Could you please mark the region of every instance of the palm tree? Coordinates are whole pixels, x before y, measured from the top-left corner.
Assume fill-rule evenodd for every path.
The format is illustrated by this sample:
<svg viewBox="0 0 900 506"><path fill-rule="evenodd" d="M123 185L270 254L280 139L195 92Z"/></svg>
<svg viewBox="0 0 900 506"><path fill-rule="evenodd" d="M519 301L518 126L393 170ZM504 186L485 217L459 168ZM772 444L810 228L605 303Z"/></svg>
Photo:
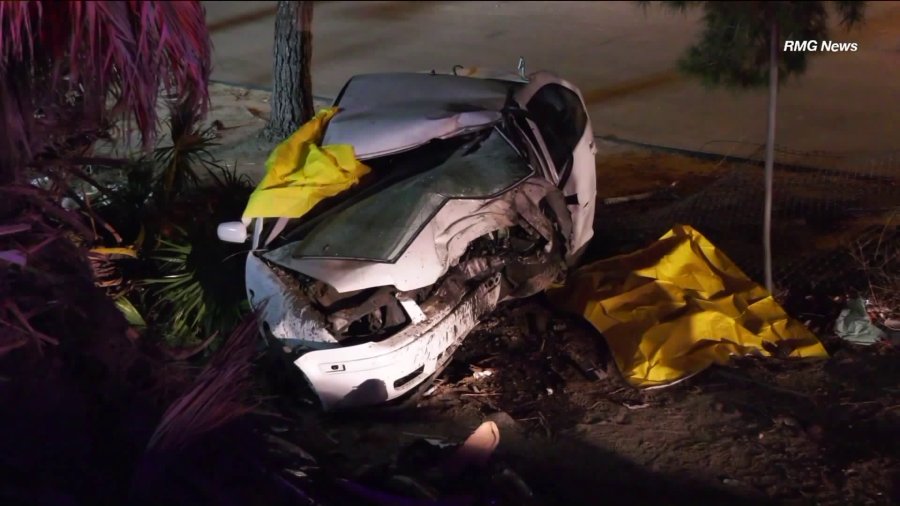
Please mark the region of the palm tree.
<svg viewBox="0 0 900 506"><path fill-rule="evenodd" d="M274 81L271 102L272 110L267 125L262 133L263 138L270 141L279 141L287 137L312 117L313 108L311 74L312 50L312 27L313 1L278 1L276 18L273 71Z"/></svg>
<svg viewBox="0 0 900 506"><path fill-rule="evenodd" d="M172 2L104 2L31 0L20 2L0 2L0 118L4 133L0 139L0 181L14 180L14 173L39 157L55 157L89 148L95 138L103 135L120 112L134 122L146 148L154 145L157 123L157 102L161 92L177 99L200 115L204 114L208 102L207 85L210 69L210 40L206 29L203 8L198 1Z"/></svg>
<svg viewBox="0 0 900 506"><path fill-rule="evenodd" d="M126 132L137 131L145 148L153 147L158 127L157 107L161 97L180 113L177 118L199 119L207 110L211 44L205 23L203 8L198 1L172 2L66 2L36 1L0 2L0 132L0 185L0 219L28 223L27 230L0 239L15 239L18 244L40 243L38 234L68 229L81 245L96 240L96 234L82 214L61 209L59 193L67 192L71 175L88 179L78 166L85 164L97 139L108 135L116 121L125 119ZM50 194L27 183L34 175L26 167L55 180L56 193ZM20 293L0 294L0 305L18 307L18 294L26 306L39 302L41 298ZM83 251L73 250L77 258L61 259L61 264L83 262ZM30 333L29 323L20 319L12 321L13 327ZM39 249L17 248L25 257L39 254ZM2 313L0 324L10 322ZM93 212L92 218L95 223L100 218Z"/></svg>

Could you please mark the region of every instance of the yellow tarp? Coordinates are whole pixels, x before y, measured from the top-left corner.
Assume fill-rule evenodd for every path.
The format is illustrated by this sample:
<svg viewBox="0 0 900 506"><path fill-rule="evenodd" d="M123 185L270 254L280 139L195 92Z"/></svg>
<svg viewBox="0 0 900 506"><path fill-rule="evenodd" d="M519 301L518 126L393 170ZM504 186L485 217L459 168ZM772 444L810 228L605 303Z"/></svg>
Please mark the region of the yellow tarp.
<svg viewBox="0 0 900 506"><path fill-rule="evenodd" d="M344 191L358 182L361 177L370 172L369 168L356 159L353 147L349 145L337 145L319 146L326 124L338 112L337 108L325 108L273 150L266 162L267 173L251 195L243 215L244 218L297 218L305 214L321 201Z"/></svg>
<svg viewBox="0 0 900 506"><path fill-rule="evenodd" d="M720 251L698 232L689 226L677 226L648 248L591 264L573 273L566 286L550 290L551 301L564 309L581 314L603 334L622 374L633 385L639 387L661 386L687 377L715 363L724 364L731 355L759 354L767 356L777 353L792 357L827 357L827 353L815 336L800 323L790 318L765 289L752 281Z"/></svg>

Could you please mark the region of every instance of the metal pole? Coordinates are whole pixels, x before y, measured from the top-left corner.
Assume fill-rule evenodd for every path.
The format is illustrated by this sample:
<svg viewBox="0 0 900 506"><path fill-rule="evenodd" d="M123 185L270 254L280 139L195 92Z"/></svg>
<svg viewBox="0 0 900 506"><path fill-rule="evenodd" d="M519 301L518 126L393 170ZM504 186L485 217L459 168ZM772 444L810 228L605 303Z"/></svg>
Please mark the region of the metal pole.
<svg viewBox="0 0 900 506"><path fill-rule="evenodd" d="M772 259L772 245L771 241L774 169L776 120L778 81L778 44L779 40L777 19L773 15L771 22L770 64L769 102L767 134L765 170L765 195L764 218L764 256L765 284L768 291L773 294L774 289Z"/></svg>

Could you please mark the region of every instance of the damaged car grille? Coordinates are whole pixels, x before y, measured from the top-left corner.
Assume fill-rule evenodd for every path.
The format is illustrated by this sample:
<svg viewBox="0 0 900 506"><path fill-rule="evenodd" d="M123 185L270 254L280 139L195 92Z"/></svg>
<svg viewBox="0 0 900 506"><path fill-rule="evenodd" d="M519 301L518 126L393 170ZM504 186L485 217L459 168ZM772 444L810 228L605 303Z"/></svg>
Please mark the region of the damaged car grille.
<svg viewBox="0 0 900 506"><path fill-rule="evenodd" d="M421 289L402 291L393 286L383 286L341 293L328 284L295 271L288 270L264 259L265 264L320 315L328 330L340 345L349 346L366 342L376 342L390 336L413 322L415 315L410 315L410 309L404 308L404 303L425 318L440 311L446 306L458 303L462 296L488 277L512 266L528 265L528 259L540 251L544 240L516 226L513 230L503 229L479 238L472 242L456 266L452 267L437 283ZM524 277L514 272L507 272L504 279L513 280Z"/></svg>

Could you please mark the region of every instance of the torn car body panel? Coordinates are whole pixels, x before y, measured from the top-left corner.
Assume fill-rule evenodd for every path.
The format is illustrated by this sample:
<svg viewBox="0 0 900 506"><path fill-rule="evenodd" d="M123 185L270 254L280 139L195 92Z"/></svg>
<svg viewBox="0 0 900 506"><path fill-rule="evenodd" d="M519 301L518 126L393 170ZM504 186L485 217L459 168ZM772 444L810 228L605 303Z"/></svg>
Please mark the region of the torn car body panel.
<svg viewBox="0 0 900 506"><path fill-rule="evenodd" d="M521 87L516 94L516 99L520 106L540 111L535 118L535 126L541 134L537 139L549 147L547 156L555 167L557 182L567 200L573 226L567 259L570 264L575 263L592 237L597 193L595 155L596 150L593 130L585 109L581 92L572 84L548 72L538 72L531 75L528 86ZM542 118L547 121L538 123Z"/></svg>
<svg viewBox="0 0 900 506"><path fill-rule="evenodd" d="M593 202L596 191L592 147L593 136L578 89L546 73L529 82L424 74L379 74L351 78L335 104L341 111L327 124L322 143L352 145L359 159L372 169L355 187L326 200L300 219L255 220L253 251L248 257L246 282L251 306L261 311L261 330L272 343L289 353L327 409L376 404L410 394L427 379L440 372L469 331L500 302L537 293L560 281L592 235Z"/></svg>
<svg viewBox="0 0 900 506"><path fill-rule="evenodd" d="M434 284L460 259L472 241L487 234L520 224L522 217L531 217L525 223L541 232L545 237L552 236L553 225L541 214L539 204L549 193L560 197L559 191L540 178L530 178L514 190L491 199L450 199L425 225L399 257L391 263L354 258L294 257L292 245L273 250L262 257L276 264L327 283L340 292L349 292L376 286L392 285L401 290L414 290ZM571 228L569 218L563 214L561 220L563 228Z"/></svg>

